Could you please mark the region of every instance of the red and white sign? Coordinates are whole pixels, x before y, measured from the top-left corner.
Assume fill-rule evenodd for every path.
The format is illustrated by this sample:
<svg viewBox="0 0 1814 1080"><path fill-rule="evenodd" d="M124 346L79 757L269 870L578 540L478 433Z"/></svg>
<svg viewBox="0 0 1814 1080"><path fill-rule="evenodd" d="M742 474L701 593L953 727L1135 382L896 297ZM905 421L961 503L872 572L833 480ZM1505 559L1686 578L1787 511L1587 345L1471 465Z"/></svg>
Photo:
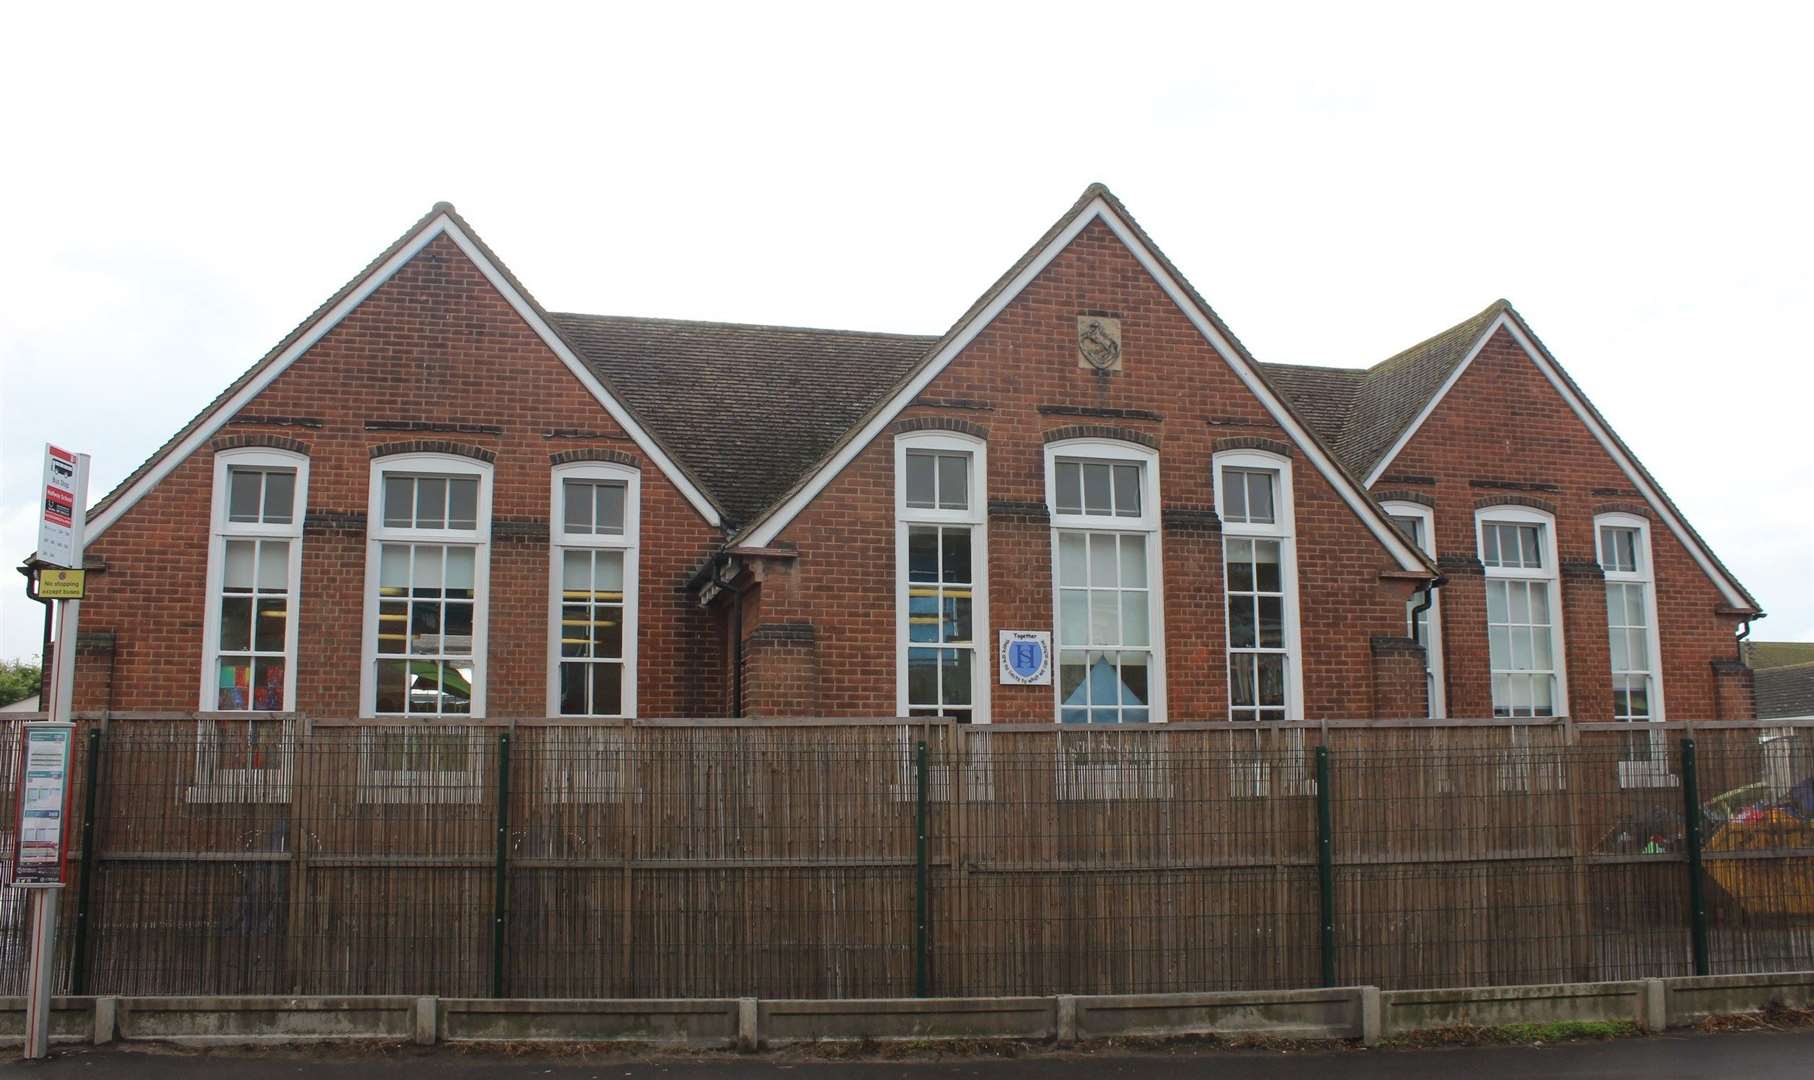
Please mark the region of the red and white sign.
<svg viewBox="0 0 1814 1080"><path fill-rule="evenodd" d="M75 569L76 517L83 510L78 504L78 460L76 454L47 443L45 449L43 480L44 489L36 555L44 563Z"/></svg>

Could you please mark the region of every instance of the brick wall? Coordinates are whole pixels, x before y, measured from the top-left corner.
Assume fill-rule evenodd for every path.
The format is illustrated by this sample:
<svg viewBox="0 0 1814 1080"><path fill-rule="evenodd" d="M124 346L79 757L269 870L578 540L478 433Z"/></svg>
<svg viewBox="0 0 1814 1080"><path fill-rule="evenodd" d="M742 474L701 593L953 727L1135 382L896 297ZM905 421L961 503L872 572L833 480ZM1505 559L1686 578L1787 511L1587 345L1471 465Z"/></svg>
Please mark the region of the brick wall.
<svg viewBox="0 0 1814 1080"><path fill-rule="evenodd" d="M1046 433L1081 426L1116 427L1158 441L1161 496L1168 715L1173 720L1226 718L1227 694L1220 533L1214 524L1210 461L1219 440L1244 437L1290 441L1239 379L1108 229L1098 221L1087 228L922 393L903 418L961 420L988 441L990 628L983 634L984 679L996 680L993 650L996 629L1052 629L1051 531L1045 516L1044 449ZM838 715L891 714L896 710L893 435L885 434L865 449L781 535L801 553L795 570L762 583L764 621L812 623L823 711ZM1402 635L1410 583L1380 579L1395 562L1301 452L1293 459L1307 715L1313 718L1362 717L1375 712L1373 635ZM1124 369L1104 376L1076 364L1076 316L1086 310L1121 319ZM992 711L997 722L1052 722L1054 688L992 684ZM809 711L805 702L770 701L770 711Z"/></svg>
<svg viewBox="0 0 1814 1080"><path fill-rule="evenodd" d="M358 708L371 447L417 438L459 441L496 454L491 558L488 711L492 716L538 716L546 714L550 455L591 446L642 456L635 445L448 238L439 237L260 394L222 435L284 438L305 446L310 459L298 650L297 707L315 716L351 716ZM117 635L111 695L92 667L81 673L77 707L125 710L191 710L198 703L213 454L206 446L184 462L89 547L89 555L107 563L82 611L83 630L111 630ZM719 543L719 536L652 463L641 461L640 712L648 717L718 713L723 703L720 631L684 585ZM401 435L395 428L400 421L419 422L432 430ZM548 437L555 431L588 432L584 438Z"/></svg>
<svg viewBox="0 0 1814 1080"><path fill-rule="evenodd" d="M1530 499L1555 513L1571 711L1578 720L1606 720L1612 717L1604 580L1598 569L1594 516L1605 511L1638 512L1649 518L1660 633L1664 706L1669 719L1752 718L1755 712L1737 676L1717 673L1713 661L1737 657L1735 617L1716 614L1726 601L1673 533L1645 507L1628 479L1507 330L1502 329L1487 343L1444 400L1386 469L1379 488L1414 489L1432 500L1437 553L1451 582L1443 591L1443 641L1451 716L1491 715L1483 578L1478 568L1474 512L1481 505ZM1721 696L1715 685L1722 679L1730 684Z"/></svg>
<svg viewBox="0 0 1814 1080"><path fill-rule="evenodd" d="M585 449L641 453L450 241L437 239L247 407L216 444L285 440L312 461L302 574L297 708L317 716L347 716L357 711L371 448L407 438L453 439L496 457L487 711L498 718L545 713L550 455ZM1052 628L1051 530L1044 508L1044 443L1054 432L1109 429L1158 448L1168 717L1222 719L1228 710L1220 535L1209 468L1216 449L1291 440L1105 226L1093 223L908 408L895 429L955 427L988 440L990 626L977 631L997 722L1051 722L1053 690L995 684L995 630ZM721 539L650 462L642 461L640 715L725 715L738 677L751 715L882 715L896 712L893 431L867 446L778 540L799 558L769 560L747 579L740 651L728 602L704 611L685 587ZM1499 335L1389 469L1381 488L1413 492L1435 506L1435 541L1450 583L1442 599L1450 715L1490 713L1483 582L1474 550L1473 515L1478 503L1536 492L1557 511L1569 683L1578 718L1610 716L1603 582L1595 565L1593 513L1638 502L1624 477L1510 337ZM114 634L108 666L83 665L77 707L186 711L196 706L200 677L213 449L192 454L89 548L105 565L83 610L84 628ZM1420 661L1400 643L1411 582L1382 577L1395 563L1302 452L1292 454L1306 716L1312 719L1419 716L1424 709ZM1673 718L1751 715L1749 683L1722 662L1734 655L1732 618L1715 614L1722 599L1672 533L1653 527L1667 709ZM1124 369L1104 375L1076 365L1076 319L1084 311L1121 319Z"/></svg>

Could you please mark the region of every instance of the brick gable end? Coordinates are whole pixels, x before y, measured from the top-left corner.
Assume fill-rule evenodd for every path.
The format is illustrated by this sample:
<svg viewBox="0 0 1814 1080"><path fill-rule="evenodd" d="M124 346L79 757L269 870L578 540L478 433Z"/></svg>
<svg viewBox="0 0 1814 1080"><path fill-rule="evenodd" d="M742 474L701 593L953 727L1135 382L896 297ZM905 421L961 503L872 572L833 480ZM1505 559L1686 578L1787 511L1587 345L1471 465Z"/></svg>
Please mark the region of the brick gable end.
<svg viewBox="0 0 1814 1080"><path fill-rule="evenodd" d="M1593 517L1608 509L1607 492L1628 492L1631 481L1509 331L1500 327L1390 464L1389 473L1429 476L1435 484L1423 488L1435 505L1435 536L1439 558L1475 557L1475 509L1495 504L1536 506L1555 515L1559 556L1564 566L1598 564ZM1733 618L1715 614L1725 599L1680 541L1652 517L1651 541L1656 582L1665 708L1670 719L1712 719L1720 710L1717 677L1708 660L1736 655ZM1571 713L1582 720L1610 719L1612 712L1603 580L1585 576L1562 583ZM1444 648L1450 686L1451 716L1489 716L1491 708L1486 639L1479 577L1456 577L1445 591Z"/></svg>
<svg viewBox="0 0 1814 1080"><path fill-rule="evenodd" d="M436 238L278 377L244 409L228 444L257 445L263 419L309 416L309 527L305 529L296 706L317 717L350 717L357 712L365 561L364 521L373 448L437 448L443 437L398 441L398 430L456 431L461 453L495 460L488 709L493 716L540 716L546 712L550 455L592 449L627 455L636 451L630 438L446 235ZM83 708L193 710L200 681L213 450L205 447L182 463L90 546L91 555L109 563L83 612L84 627L116 632L115 671L104 697L85 683L76 703ZM642 470L641 714L650 716L711 714L722 706L716 629L684 587L719 538L662 472ZM588 431L585 440L547 438L556 431Z"/></svg>
<svg viewBox="0 0 1814 1080"><path fill-rule="evenodd" d="M1174 521L1214 506L1210 464L1217 440L1244 439L1241 445L1285 445L1291 439L1109 228L1098 221L1088 226L919 395L926 401L961 400L987 410L990 505L1044 508L1044 446L1049 439L1100 434L1159 448L1161 507ZM884 430L780 535L800 551L797 565L764 581L764 619L812 622L816 632L819 701L834 715L892 715L896 710L893 433ZM1373 660L1369 635L1402 636L1409 583L1379 579L1395 562L1349 507L1303 455L1294 457L1306 712L1312 719L1373 715ZM1215 529L1166 527L1160 535L1166 591L1165 630L1169 719L1226 719L1227 693L1220 534ZM1009 687L993 683L995 630L1052 628L1051 533L1041 514L991 514L989 523L990 627L977 633L996 722L1051 723L1055 712L1052 687ZM1123 370L1104 375L1078 366L1077 313L1107 310L1121 319ZM783 715L805 707L785 699L751 703L755 711ZM1138 417L1141 425L1078 423L1080 409L1093 416ZM904 418L937 415L935 407L909 405ZM1391 704L1405 715L1422 714L1422 701Z"/></svg>

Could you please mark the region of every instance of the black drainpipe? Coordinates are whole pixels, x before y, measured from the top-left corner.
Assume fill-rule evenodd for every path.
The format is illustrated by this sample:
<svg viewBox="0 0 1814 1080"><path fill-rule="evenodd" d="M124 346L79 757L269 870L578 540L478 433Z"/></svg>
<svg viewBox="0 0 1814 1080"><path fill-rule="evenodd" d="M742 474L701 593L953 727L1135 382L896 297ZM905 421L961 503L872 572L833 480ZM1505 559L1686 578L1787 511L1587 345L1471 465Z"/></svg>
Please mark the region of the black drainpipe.
<svg viewBox="0 0 1814 1080"><path fill-rule="evenodd" d="M730 563L731 557L728 551L721 551L714 559L711 567L712 583L720 589L730 593L734 599L733 634L733 687L732 716L740 717L744 716L744 697L742 672L743 650L743 608L744 596L750 586L738 589L730 582L719 577L719 570Z"/></svg>
<svg viewBox="0 0 1814 1080"><path fill-rule="evenodd" d="M40 705L45 705L49 699L44 688L44 681L48 674L52 633L54 602L38 595L36 588L36 579L33 566L22 565L16 568L25 577L25 591L27 598L43 605L44 613L41 650L39 655L41 676Z"/></svg>
<svg viewBox="0 0 1814 1080"><path fill-rule="evenodd" d="M1408 613L1408 624L1409 636L1415 639L1416 635L1416 621L1418 617L1430 609L1433 604L1435 590L1444 586L1448 583L1447 578L1439 575L1419 590L1422 600Z"/></svg>

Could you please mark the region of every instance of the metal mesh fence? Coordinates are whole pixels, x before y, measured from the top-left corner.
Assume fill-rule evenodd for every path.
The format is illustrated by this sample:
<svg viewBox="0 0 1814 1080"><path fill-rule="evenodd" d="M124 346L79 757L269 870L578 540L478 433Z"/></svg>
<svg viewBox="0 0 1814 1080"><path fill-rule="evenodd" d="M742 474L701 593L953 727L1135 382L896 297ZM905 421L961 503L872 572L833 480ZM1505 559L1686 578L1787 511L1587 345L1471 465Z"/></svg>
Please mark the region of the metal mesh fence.
<svg viewBox="0 0 1814 1080"><path fill-rule="evenodd" d="M0 914L0 996L20 996L24 995L28 934L26 893L10 887L12 865L17 837L18 766L20 725L0 725L0 887Z"/></svg>
<svg viewBox="0 0 1814 1080"><path fill-rule="evenodd" d="M93 744L79 734L76 806L92 806L96 849L73 856L59 940L63 990L105 994L390 993L532 997L801 997L1158 992L1364 984L1403 989L1814 968L1814 727L1725 727L1696 732L1691 763L1679 731L1582 726L1314 730L1190 724L1127 730L972 728L937 723L404 727L297 727L289 721L117 722ZM18 892L0 889L0 994L19 993L27 926ZM0 854L10 855L17 725L0 726Z"/></svg>

